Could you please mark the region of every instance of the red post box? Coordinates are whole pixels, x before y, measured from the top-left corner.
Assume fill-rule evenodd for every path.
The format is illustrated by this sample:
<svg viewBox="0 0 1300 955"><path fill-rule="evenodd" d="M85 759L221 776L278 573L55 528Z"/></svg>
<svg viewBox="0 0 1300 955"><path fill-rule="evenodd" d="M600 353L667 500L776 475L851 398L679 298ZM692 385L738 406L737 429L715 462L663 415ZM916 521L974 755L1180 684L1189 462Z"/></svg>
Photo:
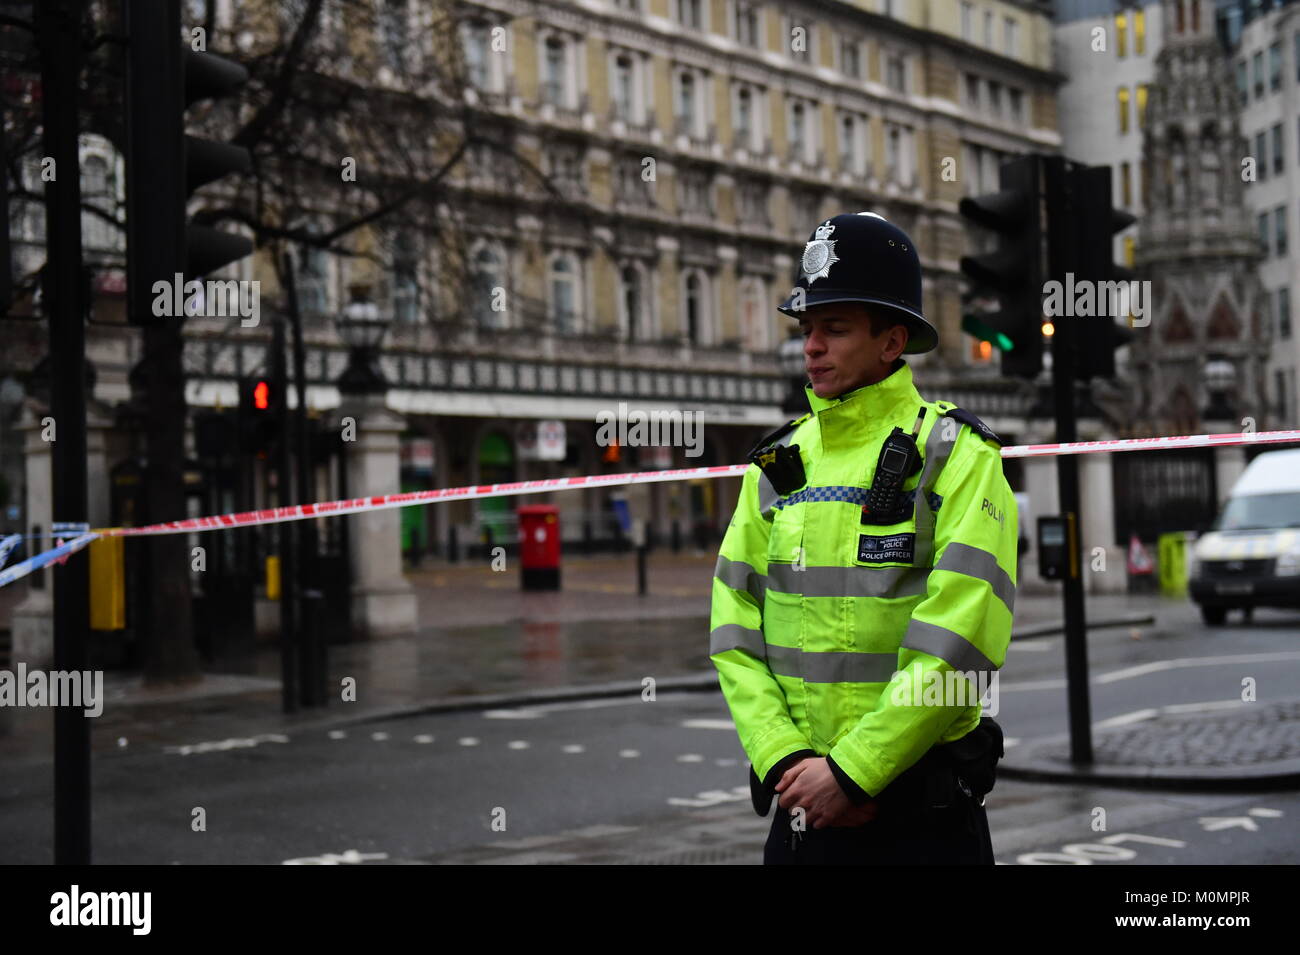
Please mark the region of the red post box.
<svg viewBox="0 0 1300 955"><path fill-rule="evenodd" d="M517 508L519 532L519 549L521 572L521 585L523 590L560 590L560 561L561 547L558 508L551 505L526 505Z"/></svg>

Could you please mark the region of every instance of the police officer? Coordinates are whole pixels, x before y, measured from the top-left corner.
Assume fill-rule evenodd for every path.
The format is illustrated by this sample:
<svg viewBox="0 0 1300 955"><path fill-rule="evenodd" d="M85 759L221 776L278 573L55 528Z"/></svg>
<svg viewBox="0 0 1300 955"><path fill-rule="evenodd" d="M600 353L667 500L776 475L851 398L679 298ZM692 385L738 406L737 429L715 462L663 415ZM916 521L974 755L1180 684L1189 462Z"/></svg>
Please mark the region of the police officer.
<svg viewBox="0 0 1300 955"><path fill-rule="evenodd" d="M1001 730L981 713L980 698L1004 660L1010 637L1016 578L1017 510L1002 469L998 438L979 419L948 402L923 400L901 355L933 350L938 336L921 309L921 270L914 243L903 231L874 213L840 214L817 225L803 251L796 285L779 310L797 319L803 333L809 412L756 444L714 572L710 652L750 766L755 810L763 816L780 797L765 851L766 863L994 863L983 803L1002 752Z"/></svg>

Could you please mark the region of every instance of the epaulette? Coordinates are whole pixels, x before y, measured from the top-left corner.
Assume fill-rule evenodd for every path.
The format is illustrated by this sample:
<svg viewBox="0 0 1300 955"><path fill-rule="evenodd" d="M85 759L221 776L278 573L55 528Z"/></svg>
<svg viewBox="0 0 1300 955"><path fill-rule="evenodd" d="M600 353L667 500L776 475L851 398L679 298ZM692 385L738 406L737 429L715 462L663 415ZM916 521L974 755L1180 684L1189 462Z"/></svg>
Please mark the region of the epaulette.
<svg viewBox="0 0 1300 955"><path fill-rule="evenodd" d="M982 420L972 413L963 409L955 407L944 411L944 414L966 425L985 439L993 441L1000 447L1005 444Z"/></svg>
<svg viewBox="0 0 1300 955"><path fill-rule="evenodd" d="M747 457L751 457L760 449L773 444L796 428L811 416L811 411L800 417L788 422L772 432L760 438L751 448Z"/></svg>

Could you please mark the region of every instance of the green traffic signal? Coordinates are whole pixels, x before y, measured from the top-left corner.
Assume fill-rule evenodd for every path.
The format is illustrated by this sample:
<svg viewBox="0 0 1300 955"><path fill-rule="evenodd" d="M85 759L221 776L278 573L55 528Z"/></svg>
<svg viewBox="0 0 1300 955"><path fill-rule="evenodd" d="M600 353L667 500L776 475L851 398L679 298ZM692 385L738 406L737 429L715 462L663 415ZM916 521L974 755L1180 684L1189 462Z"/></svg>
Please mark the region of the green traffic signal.
<svg viewBox="0 0 1300 955"><path fill-rule="evenodd" d="M980 340L987 342L1000 351L1007 352L1014 350L1015 346L1014 341L1008 336L992 327L975 314L965 314L962 320L962 327L965 332Z"/></svg>

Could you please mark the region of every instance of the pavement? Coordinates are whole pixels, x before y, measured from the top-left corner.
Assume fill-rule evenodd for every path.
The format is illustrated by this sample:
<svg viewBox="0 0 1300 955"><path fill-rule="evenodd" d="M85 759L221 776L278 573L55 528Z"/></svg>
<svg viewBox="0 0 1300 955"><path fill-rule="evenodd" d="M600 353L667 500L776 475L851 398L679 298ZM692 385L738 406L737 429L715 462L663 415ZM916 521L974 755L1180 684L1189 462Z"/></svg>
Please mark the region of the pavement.
<svg viewBox="0 0 1300 955"><path fill-rule="evenodd" d="M173 745L338 727L442 710L477 709L640 693L648 678L661 690L716 691L717 681L706 651L713 554L656 552L648 560L649 594L637 595L634 556L565 557L562 591L523 592L516 573L492 571L487 565L427 562L407 575L418 599L420 629L414 634L330 647L330 686L354 679L356 700L288 714L281 711L278 651L274 644L259 644L252 653L211 661L202 680L187 686L146 687L137 673L106 672L104 712L96 721L91 745L98 751L145 745ZM1092 763L1072 763L1066 737L1028 740L1009 748L999 768L1000 778L1194 790L1300 788L1300 700L1202 706L1193 712L1173 704L1127 715L1123 724L1098 728L1094 733ZM1088 625L1157 630L1186 615L1186 599L1124 594L1087 597ZM53 722L47 710L5 707L0 708L0 758L18 762L49 762L53 745ZM1013 640L1029 640L1054 633L1063 613L1057 594L1021 592L1017 597ZM22 584L0 590L0 632L21 595Z"/></svg>

